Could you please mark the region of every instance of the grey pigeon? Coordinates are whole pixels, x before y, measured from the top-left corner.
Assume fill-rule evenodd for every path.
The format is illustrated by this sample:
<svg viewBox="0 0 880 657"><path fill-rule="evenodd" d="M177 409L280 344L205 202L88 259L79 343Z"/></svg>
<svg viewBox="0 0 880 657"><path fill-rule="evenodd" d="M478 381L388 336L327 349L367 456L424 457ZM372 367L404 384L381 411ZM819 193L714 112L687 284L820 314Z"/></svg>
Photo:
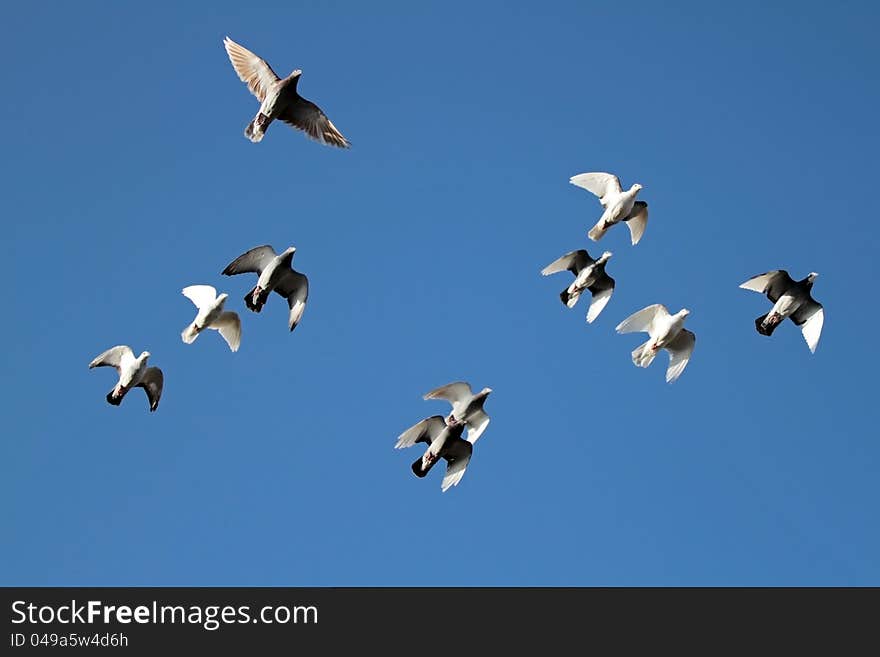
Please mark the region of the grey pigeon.
<svg viewBox="0 0 880 657"><path fill-rule="evenodd" d="M468 430L468 441L473 444L477 441L487 427L490 419L483 409L483 404L493 389L487 387L482 389L479 393L474 394L467 382L453 382L435 389L424 395L424 400L435 399L444 399L452 404L452 410L445 420L451 426L466 425Z"/></svg>
<svg viewBox="0 0 880 657"><path fill-rule="evenodd" d="M765 294L774 305L769 312L756 318L755 323L758 333L769 337L778 325L788 317L799 327L811 353L815 353L824 323L824 309L810 294L814 281L818 274L813 272L800 281L795 282L785 270L774 270L751 278L740 285L740 288Z"/></svg>
<svg viewBox="0 0 880 657"><path fill-rule="evenodd" d="M608 229L621 221L625 222L630 229L632 245L637 244L643 235L648 218L648 207L646 202L634 200L643 186L639 183L633 184L627 192L622 190L619 178L615 175L603 172L591 172L576 175L570 178L570 183L589 191L598 197L604 209L602 216L588 234L589 238L594 241L600 240Z"/></svg>
<svg viewBox="0 0 880 657"><path fill-rule="evenodd" d="M253 311L259 313L273 290L287 300L290 310L288 323L290 331L294 330L300 321L304 311L309 289L308 280L306 276L292 269L292 259L296 249L292 246L277 255L270 245L262 245L252 249L237 258L223 270L222 275L233 275L247 273L258 273L257 285L244 297L246 306Z"/></svg>
<svg viewBox="0 0 880 657"><path fill-rule="evenodd" d="M654 304L634 313L616 327L617 333L646 332L651 336L646 342L638 346L632 353L632 360L636 366L645 368L650 365L661 348L669 352L670 360L666 375L666 381L671 384L681 375L689 360L695 345L695 335L690 331L683 328L683 324L690 311L685 308L673 315L661 304Z"/></svg>
<svg viewBox="0 0 880 657"><path fill-rule="evenodd" d="M591 303L586 318L587 323L592 323L602 311L610 299L615 287L615 281L605 271L605 266L612 253L606 250L597 261L592 259L586 250L582 249L565 254L542 270L541 274L545 276L568 270L575 276L575 280L564 290L560 294L561 301L569 308L574 307L583 291L589 290L592 295Z"/></svg>
<svg viewBox="0 0 880 657"><path fill-rule="evenodd" d="M181 335L183 341L188 344L193 343L200 333L206 329L217 330L228 345L231 351L236 352L240 346L241 332L241 323L238 314L232 311L224 311L224 304L229 294L223 293L218 296L215 287L208 285L192 285L182 289L182 294L191 300L198 310L196 317L183 331Z"/></svg>
<svg viewBox="0 0 880 657"><path fill-rule="evenodd" d="M421 478L426 476L436 462L441 458L447 460L447 468L441 484L442 493L459 483L465 472L472 454L473 441L465 440L461 437L465 427L464 423L448 424L443 416L435 415L425 419L403 432L398 438L395 448L400 449L412 446L420 442L426 443L428 446L423 456L416 460L411 467L414 474Z"/></svg>
<svg viewBox="0 0 880 657"><path fill-rule="evenodd" d="M346 148L351 145L318 106L297 94L297 84L303 71L296 69L286 78L279 78L265 60L233 41L227 36L224 41L224 45L235 72L261 104L258 113L245 130L245 136L255 143L261 141L271 122L277 118L304 132L311 138L323 144Z"/></svg>
<svg viewBox="0 0 880 657"><path fill-rule="evenodd" d="M156 367L147 367L147 360L151 354L145 350L136 358L128 345L117 345L100 354L90 362L89 369L105 366L115 367L119 375L118 383L114 387L106 396L106 400L112 405L119 406L129 390L135 387L141 387L145 390L149 403L151 412L157 409L163 388L164 378L162 371Z"/></svg>

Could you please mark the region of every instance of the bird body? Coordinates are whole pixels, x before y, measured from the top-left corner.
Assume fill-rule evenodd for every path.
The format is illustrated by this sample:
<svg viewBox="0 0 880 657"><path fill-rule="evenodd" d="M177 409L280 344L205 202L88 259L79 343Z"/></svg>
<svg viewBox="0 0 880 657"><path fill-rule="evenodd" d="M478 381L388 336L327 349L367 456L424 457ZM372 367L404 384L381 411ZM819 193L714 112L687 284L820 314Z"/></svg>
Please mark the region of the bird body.
<svg viewBox="0 0 880 657"><path fill-rule="evenodd" d="M290 309L288 324L292 332L301 319L308 296L308 277L292 269L292 261L296 248L292 246L277 255L270 245L263 245L251 249L234 260L223 270L222 275L233 275L245 273L258 273L257 285L244 297L246 306L253 311L259 313L273 291L286 298Z"/></svg>
<svg viewBox="0 0 880 657"><path fill-rule="evenodd" d="M811 292L817 273L811 272L806 278L795 282L785 270L773 270L751 278L738 287L766 295L773 305L769 312L755 319L756 330L762 335L771 336L775 330L786 318L790 318L799 327L811 353L815 353L824 323L824 308L812 297Z"/></svg>
<svg viewBox="0 0 880 657"><path fill-rule="evenodd" d="M616 327L617 333L646 332L651 336L646 342L638 346L631 354L633 363L639 367L648 367L653 361L658 351L664 349L670 353L670 361L666 375L666 381L671 384L679 377L689 361L695 342L695 335L683 327L684 321L691 311L684 309L671 315L663 304L653 304L631 315Z"/></svg>
<svg viewBox="0 0 880 657"><path fill-rule="evenodd" d="M321 143L347 149L351 145L317 105L299 95L297 88L302 71L298 68L285 78L279 78L267 62L246 48L226 37L224 45L232 65L240 80L246 83L250 91L260 102L260 109L245 130L245 136L256 144L262 140L270 124L277 119L305 132L307 136Z"/></svg>
<svg viewBox="0 0 880 657"><path fill-rule="evenodd" d="M451 426L466 425L468 429L468 442L475 443L486 429L490 419L483 409L483 404L493 389L486 387L474 395L468 383L464 382L454 382L435 389L424 395L424 400L435 399L443 399L451 403L452 409L445 422Z"/></svg>
<svg viewBox="0 0 880 657"><path fill-rule="evenodd" d="M598 197L604 210L600 218L589 232L588 237L594 241L600 240L608 229L621 221L626 222L630 230L632 245L637 244L643 235L648 218L647 202L635 200L638 192L643 188L641 184L635 183L626 191L622 190L619 178L615 175L603 172L590 172L576 175L570 178L570 183L589 191Z"/></svg>
<svg viewBox="0 0 880 657"><path fill-rule="evenodd" d="M447 461L447 469L441 484L442 493L459 483L465 472L473 451L473 441L461 439L465 427L464 423L449 424L443 416L435 415L424 419L400 434L394 448L400 449L412 446L418 443L427 443L427 448L424 454L412 463L411 469L418 478L424 478L441 457Z"/></svg>
<svg viewBox="0 0 880 657"><path fill-rule="evenodd" d="M582 249L565 254L543 269L541 273L545 276L568 270L576 277L573 282L559 294L563 304L570 308L574 307L583 292L588 289L592 295L592 300L587 315L587 322L591 323L601 312L610 299L615 287L615 281L605 271L605 266L612 253L608 251L604 252L598 260L592 260L587 251Z"/></svg>
<svg viewBox="0 0 880 657"><path fill-rule="evenodd" d="M163 372L158 367L148 367L147 361L150 356L149 351L144 351L136 358L128 345L119 345L109 349L95 357L89 364L89 369L104 366L114 367L117 371L119 378L117 383L106 396L106 400L112 405L119 406L129 390L135 387L143 387L147 395L151 411L156 411L161 395L164 381Z"/></svg>
<svg viewBox="0 0 880 657"><path fill-rule="evenodd" d="M217 295L215 287L207 285L192 285L183 289L182 294L191 300L198 309L196 317L183 331L181 335L183 341L188 344L192 343L204 329L216 329L227 343L231 351L236 352L240 346L241 328L240 318L236 312L224 310L224 305L228 296L227 292Z"/></svg>

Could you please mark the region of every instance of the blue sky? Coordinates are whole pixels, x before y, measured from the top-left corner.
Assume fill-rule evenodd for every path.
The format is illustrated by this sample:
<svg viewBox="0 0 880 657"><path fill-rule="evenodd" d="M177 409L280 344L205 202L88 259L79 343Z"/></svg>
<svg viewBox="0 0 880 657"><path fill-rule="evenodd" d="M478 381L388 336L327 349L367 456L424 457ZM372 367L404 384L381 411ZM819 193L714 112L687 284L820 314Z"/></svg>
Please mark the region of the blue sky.
<svg viewBox="0 0 880 657"><path fill-rule="evenodd" d="M0 457L0 582L12 585L880 585L880 454L874 412L878 351L875 344L878 223L871 199L878 172L876 5L850 2L829 11L825 3L674 3L279 3L261 10L249 3L214 3L211 11L160 3L19 4L4 11L7 64L2 70L3 251L4 435ZM459 486L441 495L439 471L419 481L408 468L421 449L393 450L399 432L449 406L420 399L426 391L455 379L494 389L485 406L492 419ZM280 75L301 67L300 93L320 105L354 146L348 152L324 147L280 123L256 146L241 134L258 107L229 64L221 42L226 34L266 58ZM259 316L241 302L254 277L221 277L220 270L240 252L263 243L298 247L293 265L310 278L311 294L301 325L289 335L284 301L274 295ZM825 328L815 356L789 321L769 339L757 334L752 320L770 307L766 299L736 287L750 276L780 267L799 277L818 271L814 295L826 308ZM686 325L698 335L693 358L678 383L664 384L665 354L647 371L632 366L629 353L645 336L614 334L617 322L651 302L692 309ZM601 207L567 179L584 171L614 171L626 186L639 181L652 212L645 236L634 248L621 226L596 245L585 238ZM577 248L615 252L607 268L618 287L601 317L587 326L585 300L569 311L558 300L568 276L540 277L542 266ZM141 390L115 408L103 401L115 372L86 369L94 355L120 342L150 352L167 379L159 410L151 415ZM186 346L179 334L195 313L180 288L200 282L227 292L243 321L242 348L233 355L214 332Z"/></svg>

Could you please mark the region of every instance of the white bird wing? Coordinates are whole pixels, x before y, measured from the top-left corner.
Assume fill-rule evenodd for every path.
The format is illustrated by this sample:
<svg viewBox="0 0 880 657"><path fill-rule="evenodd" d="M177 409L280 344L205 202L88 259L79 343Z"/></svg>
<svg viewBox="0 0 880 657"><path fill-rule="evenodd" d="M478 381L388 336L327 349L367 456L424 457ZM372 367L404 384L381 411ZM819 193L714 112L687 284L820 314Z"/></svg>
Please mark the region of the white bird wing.
<svg viewBox="0 0 880 657"><path fill-rule="evenodd" d="M588 288L592 294L592 300L586 318L587 323L592 323L602 311L609 301L613 293L615 286L615 280L606 274L605 274Z"/></svg>
<svg viewBox="0 0 880 657"><path fill-rule="evenodd" d="M631 239L632 245L636 245L641 238L645 230L648 219L648 207L646 202L642 201L635 201L632 209L628 217L624 220L629 228L631 235Z"/></svg>
<svg viewBox="0 0 880 657"><path fill-rule="evenodd" d="M617 333L646 332L650 333L655 320L658 316L665 317L669 316L668 310L661 304L653 304L631 315L620 323L616 328Z"/></svg>
<svg viewBox="0 0 880 657"><path fill-rule="evenodd" d="M567 253L551 263L541 270L541 275L546 276L567 270L576 275L594 261L589 255L586 250L581 249Z"/></svg>
<svg viewBox="0 0 880 657"><path fill-rule="evenodd" d="M487 427L490 421L490 417L482 409L478 409L469 416L467 423L468 432L467 437L467 442L474 444L480 437Z"/></svg>
<svg viewBox="0 0 880 657"><path fill-rule="evenodd" d="M468 383L464 382L453 382L435 389L425 394L423 400L436 399L443 399L448 401L454 405L468 399L474 395Z"/></svg>
<svg viewBox="0 0 880 657"><path fill-rule="evenodd" d="M224 40L224 45L232 65L240 80L246 83L249 89L253 94L262 103L266 96L270 87L280 79L271 68L267 62L246 48L233 41L227 36Z"/></svg>
<svg viewBox="0 0 880 657"><path fill-rule="evenodd" d="M217 298L216 290L213 286L207 285L192 285L182 289L182 294L192 301L196 307L200 310L213 304Z"/></svg>
<svg viewBox="0 0 880 657"><path fill-rule="evenodd" d="M666 375L666 381L670 383L674 382L682 373L688 362L695 345L695 334L686 329L681 329L676 337L664 347L670 354L670 361Z"/></svg>
<svg viewBox="0 0 880 657"><path fill-rule="evenodd" d="M412 446L419 442L425 442L429 444L446 428L445 419L441 415L436 415L424 419L406 430L399 436L395 445L395 449L400 449Z"/></svg>
<svg viewBox="0 0 880 657"><path fill-rule="evenodd" d="M239 349L241 338L241 323L239 315L233 311L225 311L207 328L217 330L228 345L231 351L235 352Z"/></svg>
<svg viewBox="0 0 880 657"><path fill-rule="evenodd" d="M767 295L771 302L775 303L782 294L795 283L786 270L773 270L751 278L746 281L739 286L740 288L756 292Z"/></svg>
<svg viewBox="0 0 880 657"><path fill-rule="evenodd" d="M589 191L598 197L603 206L607 206L607 201L608 197L613 197L622 193L620 182L616 175L603 172L590 172L576 175L570 178L570 183Z"/></svg>
<svg viewBox="0 0 880 657"><path fill-rule="evenodd" d="M452 441L444 450L444 457L447 461L447 469L441 484L441 488L442 492L446 492L449 488L458 484L465 473L471 457L473 448L472 442L458 438Z"/></svg>
<svg viewBox="0 0 880 657"><path fill-rule="evenodd" d="M164 376L162 370L156 367L148 367L144 373L143 377L137 385L145 390L150 406L150 411L156 411L162 394L164 382Z"/></svg>
<svg viewBox="0 0 880 657"><path fill-rule="evenodd" d="M804 338L811 352L815 353L822 330L824 322L824 311L823 306L810 297L789 317L800 327Z"/></svg>
<svg viewBox="0 0 880 657"><path fill-rule="evenodd" d="M101 353L90 362L89 369L96 367L107 366L113 367L119 371L121 367L126 365L136 358L128 345L117 345Z"/></svg>

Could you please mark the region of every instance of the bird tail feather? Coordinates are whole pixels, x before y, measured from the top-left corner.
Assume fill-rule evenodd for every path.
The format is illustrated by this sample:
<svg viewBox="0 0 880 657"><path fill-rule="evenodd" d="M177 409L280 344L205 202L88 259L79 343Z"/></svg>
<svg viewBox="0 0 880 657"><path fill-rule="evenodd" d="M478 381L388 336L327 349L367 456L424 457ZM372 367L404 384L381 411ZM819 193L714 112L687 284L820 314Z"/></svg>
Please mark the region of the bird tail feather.
<svg viewBox="0 0 880 657"><path fill-rule="evenodd" d="M651 340L650 339L637 347L632 353L632 359L634 364L639 367L648 367L653 361L656 355L656 351L649 348Z"/></svg>
<svg viewBox="0 0 880 657"><path fill-rule="evenodd" d="M193 322L184 329L181 334L182 339L184 343L189 344L193 343L198 336L199 332L195 325L195 322Z"/></svg>
<svg viewBox="0 0 880 657"><path fill-rule="evenodd" d="M115 396L116 390L115 386L106 396L106 399L109 404L116 406L120 406L123 396L124 398L124 393Z"/></svg>
<svg viewBox="0 0 880 657"><path fill-rule="evenodd" d="M771 336L780 322L768 321L769 313L758 317L755 321L757 332L762 335Z"/></svg>
<svg viewBox="0 0 880 657"><path fill-rule="evenodd" d="M413 462L411 468L413 472L417 477L421 478L425 477L430 470L436 462L432 463L425 469L422 468L422 457L420 457Z"/></svg>
<svg viewBox="0 0 880 657"><path fill-rule="evenodd" d="M563 304L570 308L574 307L580 296L580 292L570 292L568 288L560 293L560 297Z"/></svg>
<svg viewBox="0 0 880 657"><path fill-rule="evenodd" d="M244 132L244 134L251 142L256 143L260 142L264 137L266 128L269 122L267 116L259 112L256 117L249 123Z"/></svg>
<svg viewBox="0 0 880 657"><path fill-rule="evenodd" d="M607 229L604 225L604 221L599 221L588 233L589 238L594 241L599 241L604 235Z"/></svg>

